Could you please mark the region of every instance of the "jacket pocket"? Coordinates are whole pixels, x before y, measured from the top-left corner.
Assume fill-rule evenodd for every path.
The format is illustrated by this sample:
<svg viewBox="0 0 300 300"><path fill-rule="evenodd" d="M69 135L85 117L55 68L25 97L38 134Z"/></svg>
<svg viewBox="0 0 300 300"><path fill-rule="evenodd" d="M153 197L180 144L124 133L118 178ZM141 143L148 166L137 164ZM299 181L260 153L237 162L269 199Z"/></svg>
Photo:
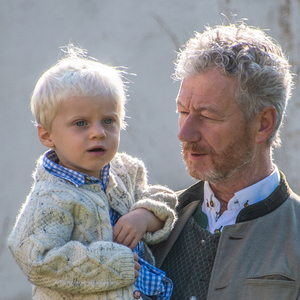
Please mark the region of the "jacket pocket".
<svg viewBox="0 0 300 300"><path fill-rule="evenodd" d="M270 299L275 300L273 299L284 300L296 300L298 293L297 285L294 279L288 277L283 275L277 274L273 274L271 275L266 275L264 276L247 278L245 281L245 292L244 299L252 299L261 300Z"/></svg>

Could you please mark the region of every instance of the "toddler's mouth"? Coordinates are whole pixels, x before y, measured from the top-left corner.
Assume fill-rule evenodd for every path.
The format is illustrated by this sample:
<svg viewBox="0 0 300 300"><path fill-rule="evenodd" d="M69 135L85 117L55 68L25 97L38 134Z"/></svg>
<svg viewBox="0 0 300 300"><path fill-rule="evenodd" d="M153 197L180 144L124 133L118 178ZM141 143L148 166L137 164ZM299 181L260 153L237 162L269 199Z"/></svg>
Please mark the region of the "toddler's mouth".
<svg viewBox="0 0 300 300"><path fill-rule="evenodd" d="M104 152L105 150L105 149L100 147L97 147L93 148L87 151L90 152Z"/></svg>

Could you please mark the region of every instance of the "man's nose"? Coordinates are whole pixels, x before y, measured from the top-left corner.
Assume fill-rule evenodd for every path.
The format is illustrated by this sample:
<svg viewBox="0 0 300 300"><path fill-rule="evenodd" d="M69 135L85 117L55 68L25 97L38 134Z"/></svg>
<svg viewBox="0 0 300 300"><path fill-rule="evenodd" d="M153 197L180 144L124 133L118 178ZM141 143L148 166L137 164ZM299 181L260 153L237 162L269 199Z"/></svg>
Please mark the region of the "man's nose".
<svg viewBox="0 0 300 300"><path fill-rule="evenodd" d="M193 141L195 142L199 141L201 137L200 133L199 122L197 122L197 117L191 114L189 114L184 120L181 124L179 124L180 129L178 135L178 139L182 142L189 142Z"/></svg>
<svg viewBox="0 0 300 300"><path fill-rule="evenodd" d="M106 133L105 129L102 124L98 123L100 124L95 124L91 127L90 138L91 139L105 139L106 137Z"/></svg>

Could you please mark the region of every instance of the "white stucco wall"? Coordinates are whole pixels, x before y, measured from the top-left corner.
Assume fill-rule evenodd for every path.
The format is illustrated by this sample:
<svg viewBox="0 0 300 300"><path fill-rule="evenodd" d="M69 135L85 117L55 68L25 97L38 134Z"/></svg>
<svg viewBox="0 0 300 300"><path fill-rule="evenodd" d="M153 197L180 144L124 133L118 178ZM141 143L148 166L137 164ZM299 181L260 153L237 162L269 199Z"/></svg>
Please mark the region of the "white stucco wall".
<svg viewBox="0 0 300 300"><path fill-rule="evenodd" d="M60 54L59 47L66 45L70 41L87 49L90 55L102 62L127 67L129 72L138 74L128 78L133 82L129 87L130 101L127 106L129 128L122 133L120 149L143 159L149 171L149 182L167 185L174 189L182 189L193 182L186 173L182 162L177 134L178 127L174 101L180 84L171 81L175 51L192 36L194 31L202 31L205 25L214 25L227 22L222 13L226 15L237 14L235 19L248 18L248 23L264 29L270 29L269 34L279 41L290 58L294 73L299 74L300 70L299 50L300 38L299 31L300 27L299 20L300 2L296 0L129 0L37 0L0 0L0 38L1 44L0 67L0 127L1 147L0 164L1 168L0 179L1 190L0 205L0 299L11 300L30 300L31 287L12 258L6 246L6 239L13 226L16 215L31 186L31 173L34 168L36 159L46 150L39 142L33 125L29 105L30 96L36 82L43 72L58 60ZM298 154L300 125L299 87L296 83L292 102L291 100L282 134L283 146L275 151L274 158L280 169L284 171L292 188L299 193L298 174L300 159Z"/></svg>

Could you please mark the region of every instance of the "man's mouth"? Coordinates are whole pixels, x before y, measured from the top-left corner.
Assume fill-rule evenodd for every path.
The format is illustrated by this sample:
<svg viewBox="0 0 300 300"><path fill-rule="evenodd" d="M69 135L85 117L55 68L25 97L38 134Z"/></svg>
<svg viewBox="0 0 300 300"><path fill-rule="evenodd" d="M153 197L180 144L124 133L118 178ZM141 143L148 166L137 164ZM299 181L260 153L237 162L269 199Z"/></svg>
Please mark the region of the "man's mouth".
<svg viewBox="0 0 300 300"><path fill-rule="evenodd" d="M186 142L182 143L182 149L183 153L189 153L189 155L194 156L203 156L212 153L209 148L202 146L198 145L197 143L189 142Z"/></svg>
<svg viewBox="0 0 300 300"><path fill-rule="evenodd" d="M208 154L207 152L201 151L194 151L191 149L183 149L183 153L184 153L194 156L200 156Z"/></svg>

